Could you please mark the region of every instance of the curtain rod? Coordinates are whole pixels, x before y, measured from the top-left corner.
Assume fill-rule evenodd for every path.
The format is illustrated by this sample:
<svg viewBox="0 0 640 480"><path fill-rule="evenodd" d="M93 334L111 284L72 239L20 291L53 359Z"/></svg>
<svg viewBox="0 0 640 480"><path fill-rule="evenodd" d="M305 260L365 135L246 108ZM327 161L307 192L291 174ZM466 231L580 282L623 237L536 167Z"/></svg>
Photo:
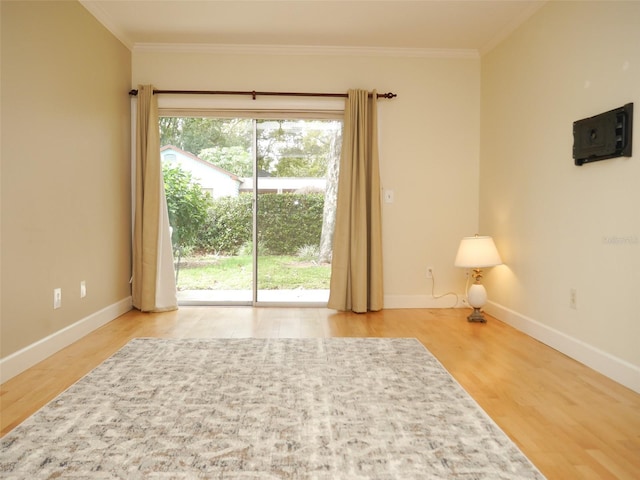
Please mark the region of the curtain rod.
<svg viewBox="0 0 640 480"><path fill-rule="evenodd" d="M344 98L348 97L348 93L311 93L289 92L271 92L249 91L219 91L197 90L164 90L154 89L153 94L183 94L206 95L251 95L254 100L255 100L257 96L294 96L317 97L325 97ZM378 93L376 98L382 98L391 99L397 97L397 94L389 92L387 93ZM129 91L129 95L135 96L139 93L137 89L133 89ZM370 92L369 97L373 96Z"/></svg>

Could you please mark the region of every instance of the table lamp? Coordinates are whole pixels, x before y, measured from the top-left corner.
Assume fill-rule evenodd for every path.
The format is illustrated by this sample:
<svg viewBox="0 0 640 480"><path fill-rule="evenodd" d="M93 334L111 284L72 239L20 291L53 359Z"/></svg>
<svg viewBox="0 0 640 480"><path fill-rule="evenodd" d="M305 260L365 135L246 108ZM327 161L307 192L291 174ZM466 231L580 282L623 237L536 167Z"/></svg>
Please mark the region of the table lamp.
<svg viewBox="0 0 640 480"><path fill-rule="evenodd" d="M469 288L467 292L467 300L474 311L466 318L471 322L481 322L485 324L486 320L481 310L481 308L485 305L487 298L486 288L481 284L482 272L482 268L503 264L492 237L488 236L480 236L476 234L474 237L465 237L461 240L454 264L458 267L471 268L474 282Z"/></svg>

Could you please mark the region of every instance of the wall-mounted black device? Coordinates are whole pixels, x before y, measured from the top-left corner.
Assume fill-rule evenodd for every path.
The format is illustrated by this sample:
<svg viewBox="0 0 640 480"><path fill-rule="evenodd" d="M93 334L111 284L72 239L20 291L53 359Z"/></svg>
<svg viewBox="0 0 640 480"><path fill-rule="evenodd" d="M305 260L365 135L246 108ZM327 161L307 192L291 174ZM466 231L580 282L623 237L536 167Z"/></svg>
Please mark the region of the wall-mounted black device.
<svg viewBox="0 0 640 480"><path fill-rule="evenodd" d="M632 154L632 140L633 102L622 107L594 116L573 122L573 156L575 165L581 166L586 163L624 156L629 158Z"/></svg>

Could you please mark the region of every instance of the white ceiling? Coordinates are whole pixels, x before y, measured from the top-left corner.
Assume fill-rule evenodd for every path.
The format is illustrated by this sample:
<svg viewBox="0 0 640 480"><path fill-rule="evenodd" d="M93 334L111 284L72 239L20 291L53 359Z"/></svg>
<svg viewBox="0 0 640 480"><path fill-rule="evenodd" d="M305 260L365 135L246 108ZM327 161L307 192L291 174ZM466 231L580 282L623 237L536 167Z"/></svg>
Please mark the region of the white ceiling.
<svg viewBox="0 0 640 480"><path fill-rule="evenodd" d="M537 10L546 0L289 0L79 0L92 14L128 47L162 44L171 45L294 46L433 50L456 50L482 52L489 50Z"/></svg>

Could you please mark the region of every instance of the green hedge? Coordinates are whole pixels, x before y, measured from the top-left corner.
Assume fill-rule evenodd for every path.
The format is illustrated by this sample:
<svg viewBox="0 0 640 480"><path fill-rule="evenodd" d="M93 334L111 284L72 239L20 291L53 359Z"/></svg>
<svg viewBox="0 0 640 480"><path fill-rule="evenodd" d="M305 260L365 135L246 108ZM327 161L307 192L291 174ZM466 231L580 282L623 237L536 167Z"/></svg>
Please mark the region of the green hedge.
<svg viewBox="0 0 640 480"><path fill-rule="evenodd" d="M273 255L295 255L298 249L308 245L319 245L322 227L324 199L323 193L284 193L282 194L261 194L258 198L258 240L261 253ZM237 197L226 197L214 200L207 220L202 226L196 247L203 252L227 255L235 255L243 246L251 243L252 223L252 195L242 194Z"/></svg>

